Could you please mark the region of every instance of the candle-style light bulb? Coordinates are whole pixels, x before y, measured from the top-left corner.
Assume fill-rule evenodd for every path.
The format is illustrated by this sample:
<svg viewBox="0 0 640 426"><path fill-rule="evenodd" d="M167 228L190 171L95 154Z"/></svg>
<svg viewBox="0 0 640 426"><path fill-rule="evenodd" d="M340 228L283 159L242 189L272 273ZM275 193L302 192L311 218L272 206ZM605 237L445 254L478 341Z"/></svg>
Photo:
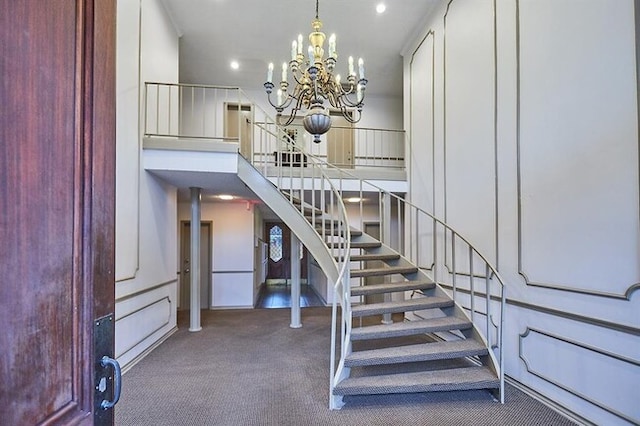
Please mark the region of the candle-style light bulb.
<svg viewBox="0 0 640 426"><path fill-rule="evenodd" d="M352 56L349 56L348 59L348 65L349 75L352 76L352 75L355 76L354 67L354 61Z"/></svg>
<svg viewBox="0 0 640 426"><path fill-rule="evenodd" d="M299 34L297 40L297 54L300 55L302 54L303 42L303 38L302 34Z"/></svg>
<svg viewBox="0 0 640 426"><path fill-rule="evenodd" d="M287 67L288 67L286 62L283 62L282 67L282 82L286 82L287 80Z"/></svg>
<svg viewBox="0 0 640 426"><path fill-rule="evenodd" d="M357 86L357 101L358 103L361 102L362 98L362 87L359 83Z"/></svg>
<svg viewBox="0 0 640 426"><path fill-rule="evenodd" d="M336 35L332 33L329 39L329 57L336 59Z"/></svg>
<svg viewBox="0 0 640 426"><path fill-rule="evenodd" d="M277 92L277 105L281 105L282 103L282 98L283 94L282 90L278 89Z"/></svg>
<svg viewBox="0 0 640 426"><path fill-rule="evenodd" d="M315 61L314 58L314 50L312 46L310 44L308 47L308 52L309 62L310 66L313 66Z"/></svg>
<svg viewBox="0 0 640 426"><path fill-rule="evenodd" d="M365 78L364 71L364 62L362 58L359 58L358 63L360 79L364 79Z"/></svg>
<svg viewBox="0 0 640 426"><path fill-rule="evenodd" d="M274 66L273 63L269 63L268 66L267 78L267 82L272 83L273 77L273 70Z"/></svg>
<svg viewBox="0 0 640 426"><path fill-rule="evenodd" d="M292 43L291 54L291 59L292 61L296 59L297 51L297 41L294 40Z"/></svg>

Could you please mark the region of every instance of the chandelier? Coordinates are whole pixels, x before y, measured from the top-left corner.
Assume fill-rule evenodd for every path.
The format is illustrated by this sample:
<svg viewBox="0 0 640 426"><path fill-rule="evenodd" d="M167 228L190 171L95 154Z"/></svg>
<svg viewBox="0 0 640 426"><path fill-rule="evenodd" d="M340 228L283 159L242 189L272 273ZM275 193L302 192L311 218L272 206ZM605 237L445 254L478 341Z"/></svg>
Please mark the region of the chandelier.
<svg viewBox="0 0 640 426"><path fill-rule="evenodd" d="M303 52L303 40L301 35L291 44L291 62L282 64L282 77L273 102L272 93L275 86L273 82L273 63L268 64L267 81L264 85L269 102L276 110L276 122L286 127L291 124L298 115L304 114L303 127L314 136L314 142L319 143L321 135L327 132L331 126L331 119L328 108L324 108L327 100L331 109L342 114L348 122L355 123L360 120L367 81L364 76L364 63L361 57L358 61L358 80L356 76L353 57L348 57L348 75L345 82L341 81L340 74L334 74L337 57L335 33L329 37L328 50L328 57L324 58L323 46L326 36L321 30L322 24L318 16L318 0L316 0L316 14L312 24L313 31L309 35L309 44L306 58ZM289 69L295 83L293 90L289 90L288 73ZM283 112L290 107L288 117L283 117Z"/></svg>

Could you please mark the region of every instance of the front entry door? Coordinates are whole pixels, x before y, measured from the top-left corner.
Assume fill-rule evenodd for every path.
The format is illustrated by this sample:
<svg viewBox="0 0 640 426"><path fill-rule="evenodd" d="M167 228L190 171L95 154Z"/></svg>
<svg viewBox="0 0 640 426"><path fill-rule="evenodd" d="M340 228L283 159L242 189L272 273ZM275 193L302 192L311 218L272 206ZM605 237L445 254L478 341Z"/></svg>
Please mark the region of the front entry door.
<svg viewBox="0 0 640 426"><path fill-rule="evenodd" d="M113 379L119 371L112 359L114 348L115 110L115 0L110 0L3 1L0 16L0 70L4 84L0 96L0 266L0 423L7 425L66 424L113 424ZM102 356L110 357L106 367L101 366ZM101 408L103 399L108 407Z"/></svg>
<svg viewBox="0 0 640 426"><path fill-rule="evenodd" d="M200 232L200 309L209 309L211 281L211 234L212 222L202 222ZM180 276L180 310L190 310L191 284L191 229L190 222L183 222L181 233L181 250L182 268Z"/></svg>
<svg viewBox="0 0 640 426"><path fill-rule="evenodd" d="M291 247L290 245L291 237L289 228L282 222L272 222L266 224L265 228L266 234L265 238L268 243L268 261L267 284L285 284L290 283L291 275ZM305 246L301 249L300 270L301 279L306 281L307 273L307 251Z"/></svg>

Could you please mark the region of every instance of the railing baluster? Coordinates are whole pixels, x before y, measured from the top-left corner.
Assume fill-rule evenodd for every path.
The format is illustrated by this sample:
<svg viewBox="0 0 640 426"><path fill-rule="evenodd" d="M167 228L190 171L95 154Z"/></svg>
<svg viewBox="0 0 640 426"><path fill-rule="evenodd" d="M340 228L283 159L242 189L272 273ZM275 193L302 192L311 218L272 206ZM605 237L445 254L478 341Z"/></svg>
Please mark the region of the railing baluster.
<svg viewBox="0 0 640 426"><path fill-rule="evenodd" d="M456 236L455 231L451 230L452 240L452 284L453 288L452 293L452 298L456 301L457 283L456 255L455 242L455 238Z"/></svg>
<svg viewBox="0 0 640 426"><path fill-rule="evenodd" d="M475 307L474 303L475 299L474 280L473 256L473 248L469 245L469 266L470 288L470 293L471 301L470 299L471 319L474 324L475 322Z"/></svg>
<svg viewBox="0 0 640 426"><path fill-rule="evenodd" d="M490 270L489 265L485 264L485 276L486 298L486 305L485 309L486 315L486 335L489 348L491 348L491 340L490 317Z"/></svg>

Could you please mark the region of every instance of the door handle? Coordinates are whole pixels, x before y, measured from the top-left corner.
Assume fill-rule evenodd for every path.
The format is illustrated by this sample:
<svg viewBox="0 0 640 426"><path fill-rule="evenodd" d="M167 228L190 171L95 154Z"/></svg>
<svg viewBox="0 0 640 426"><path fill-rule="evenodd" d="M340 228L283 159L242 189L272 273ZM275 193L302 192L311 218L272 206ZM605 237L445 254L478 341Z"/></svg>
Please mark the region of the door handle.
<svg viewBox="0 0 640 426"><path fill-rule="evenodd" d="M114 407L119 400L121 392L121 369L119 364L116 360L105 355L101 360L101 365L103 368L112 367L114 371L114 377L113 381L114 385L113 400L109 401L105 399L101 402L100 407L105 410L109 409Z"/></svg>

